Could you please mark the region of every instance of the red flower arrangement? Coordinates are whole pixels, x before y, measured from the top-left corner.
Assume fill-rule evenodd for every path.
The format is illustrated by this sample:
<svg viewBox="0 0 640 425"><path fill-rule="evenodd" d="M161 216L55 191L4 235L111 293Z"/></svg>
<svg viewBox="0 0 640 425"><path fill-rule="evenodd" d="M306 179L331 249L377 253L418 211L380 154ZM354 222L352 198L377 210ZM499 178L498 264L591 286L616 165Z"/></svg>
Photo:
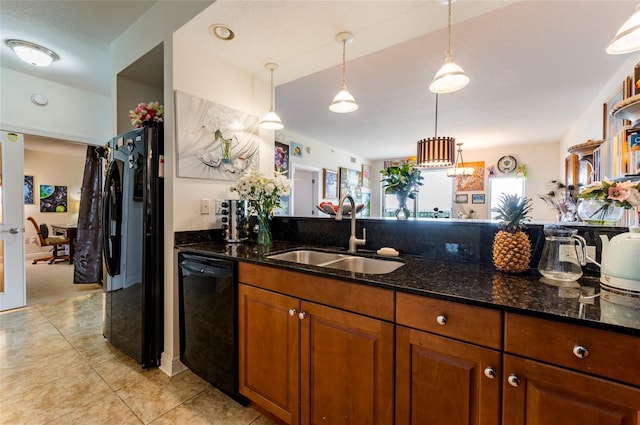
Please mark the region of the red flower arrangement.
<svg viewBox="0 0 640 425"><path fill-rule="evenodd" d="M131 124L137 128L142 127L144 122L154 122L163 123L164 109L163 105L156 101L157 102L152 102L144 103L146 102L139 103L135 109L129 111L129 116L131 119Z"/></svg>

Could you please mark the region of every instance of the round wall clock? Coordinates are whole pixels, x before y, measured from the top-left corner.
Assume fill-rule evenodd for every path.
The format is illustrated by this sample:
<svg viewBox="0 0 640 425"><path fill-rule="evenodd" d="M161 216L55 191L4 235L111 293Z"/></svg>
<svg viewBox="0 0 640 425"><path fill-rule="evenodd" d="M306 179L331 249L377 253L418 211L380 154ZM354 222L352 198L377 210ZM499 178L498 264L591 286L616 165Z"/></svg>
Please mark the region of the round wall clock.
<svg viewBox="0 0 640 425"><path fill-rule="evenodd" d="M512 172L516 169L517 165L517 161L514 157L510 155L506 155L506 156L501 157L498 162L497 165L498 170L503 173L508 173Z"/></svg>

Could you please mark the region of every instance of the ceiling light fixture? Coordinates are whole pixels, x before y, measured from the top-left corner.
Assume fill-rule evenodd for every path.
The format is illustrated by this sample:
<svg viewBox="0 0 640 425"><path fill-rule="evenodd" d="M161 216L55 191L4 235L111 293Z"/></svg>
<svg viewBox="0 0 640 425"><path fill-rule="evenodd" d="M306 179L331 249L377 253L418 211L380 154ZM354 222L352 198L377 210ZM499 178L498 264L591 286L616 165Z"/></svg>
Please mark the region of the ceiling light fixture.
<svg viewBox="0 0 640 425"><path fill-rule="evenodd" d="M446 170L446 175L449 177L459 177L472 175L474 172L474 167L464 167L464 162L462 156L462 148L461 150L462 143L457 143L458 148L457 153L456 161L454 167L450 168Z"/></svg>
<svg viewBox="0 0 640 425"><path fill-rule="evenodd" d="M25 41L14 39L6 40L6 43L22 61L34 66L45 67L49 66L53 62L59 59L59 56L51 50L37 44Z"/></svg>
<svg viewBox="0 0 640 425"><path fill-rule="evenodd" d="M635 11L632 16L625 21L616 34L613 40L609 44L606 49L607 54L622 54L629 53L640 50L640 2L636 7Z"/></svg>
<svg viewBox="0 0 640 425"><path fill-rule="evenodd" d="M430 91L437 93L450 93L462 89L469 83L470 79L460 66L455 63L452 56L451 41L451 8L452 0L448 0L448 45L443 66L438 71L434 77L429 87Z"/></svg>
<svg viewBox="0 0 640 425"><path fill-rule="evenodd" d="M417 145L417 163L418 167L433 168L448 167L454 165L455 147L455 138L449 137L437 137L438 101L438 94L436 94L435 123L435 128L434 137L426 139L420 140Z"/></svg>
<svg viewBox="0 0 640 425"><path fill-rule="evenodd" d="M229 41L234 39L235 35L234 31L228 26L223 24L214 24L209 27L210 34L219 39L225 41Z"/></svg>
<svg viewBox="0 0 640 425"><path fill-rule="evenodd" d="M261 128L271 130L279 130L284 128L280 118L275 111L274 104L274 87L273 76L274 70L278 68L278 65L274 63L268 63L264 65L266 69L270 70L271 74L270 85L270 95L271 93L270 107L269 111L265 115L259 125Z"/></svg>
<svg viewBox="0 0 640 425"><path fill-rule="evenodd" d="M345 54L346 48L346 44L353 42L353 34L349 32L341 32L336 35L336 40L342 42L343 47L342 62L342 82L340 90L333 100L329 107L330 110L337 113L347 113L352 112L358 109L358 106L353 96L348 91L346 83L346 64L345 66L346 58Z"/></svg>

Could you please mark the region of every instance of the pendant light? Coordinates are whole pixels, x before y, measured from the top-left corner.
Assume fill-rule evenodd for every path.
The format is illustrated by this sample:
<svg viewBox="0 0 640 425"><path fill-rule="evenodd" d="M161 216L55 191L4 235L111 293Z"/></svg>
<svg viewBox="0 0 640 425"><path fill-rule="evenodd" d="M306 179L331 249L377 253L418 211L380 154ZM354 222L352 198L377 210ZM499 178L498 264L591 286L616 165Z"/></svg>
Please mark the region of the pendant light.
<svg viewBox="0 0 640 425"><path fill-rule="evenodd" d="M640 50L640 2L636 7L635 11L631 17L620 27L614 38L609 44L606 49L607 54L622 54L629 53Z"/></svg>
<svg viewBox="0 0 640 425"><path fill-rule="evenodd" d="M420 140L417 145L417 166L428 168L448 167L454 164L455 148L455 138L449 137L437 137L438 101L438 95L436 92L435 123L435 128L434 137L426 139Z"/></svg>
<svg viewBox="0 0 640 425"><path fill-rule="evenodd" d="M269 111L265 114L260 123L259 126L264 129L271 130L279 130L284 128L280 118L275 111L274 104L274 87L273 76L274 70L278 68L278 65L274 63L268 63L264 65L266 69L270 70L271 75L270 78L270 92L271 98L270 103L270 107Z"/></svg>
<svg viewBox="0 0 640 425"><path fill-rule="evenodd" d="M342 81L340 90L331 103L329 107L330 110L337 113L347 113L352 112L358 109L358 106L353 96L348 91L346 83L346 58L345 54L346 48L346 44L353 42L353 34L349 32L341 32L336 35L336 40L342 42L343 47L342 62Z"/></svg>
<svg viewBox="0 0 640 425"><path fill-rule="evenodd" d="M22 61L34 66L43 67L47 67L53 62L59 59L58 55L51 50L39 45L25 41L13 39L5 41L6 43Z"/></svg>
<svg viewBox="0 0 640 425"><path fill-rule="evenodd" d="M448 45L443 66L439 70L434 77L429 87L430 91L437 93L450 93L462 89L469 83L470 79L460 66L455 63L452 56L451 41L451 8L452 0L448 0Z"/></svg>
<svg viewBox="0 0 640 425"><path fill-rule="evenodd" d="M449 177L457 177L468 176L472 175L475 171L473 167L463 167L464 162L462 156L462 148L461 150L462 143L457 143L458 148L457 153L456 161L454 167L450 168L446 170L446 175Z"/></svg>

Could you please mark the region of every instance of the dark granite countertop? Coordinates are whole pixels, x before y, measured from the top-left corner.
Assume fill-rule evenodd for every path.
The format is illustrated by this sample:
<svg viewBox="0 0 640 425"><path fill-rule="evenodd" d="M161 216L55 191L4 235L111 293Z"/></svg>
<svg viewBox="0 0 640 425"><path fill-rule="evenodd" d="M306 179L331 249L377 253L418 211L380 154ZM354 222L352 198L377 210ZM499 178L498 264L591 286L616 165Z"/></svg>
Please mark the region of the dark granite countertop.
<svg viewBox="0 0 640 425"><path fill-rule="evenodd" d="M177 245L180 250L204 254L211 256L255 263L375 286L399 291L519 313L632 335L640 336L640 313L635 309L607 302L596 296L599 292L599 282L596 276L583 276L575 287L560 287L542 282L540 274L534 269L522 274L508 274L497 271L491 264L445 261L405 255L396 258L405 264L395 271L387 274L377 275L357 273L270 259L266 256L295 249L315 249L346 253L346 249L338 249L291 242L276 242L270 246L259 246L251 242L236 244L212 242L200 242ZM362 250L357 254L382 258L373 252Z"/></svg>

